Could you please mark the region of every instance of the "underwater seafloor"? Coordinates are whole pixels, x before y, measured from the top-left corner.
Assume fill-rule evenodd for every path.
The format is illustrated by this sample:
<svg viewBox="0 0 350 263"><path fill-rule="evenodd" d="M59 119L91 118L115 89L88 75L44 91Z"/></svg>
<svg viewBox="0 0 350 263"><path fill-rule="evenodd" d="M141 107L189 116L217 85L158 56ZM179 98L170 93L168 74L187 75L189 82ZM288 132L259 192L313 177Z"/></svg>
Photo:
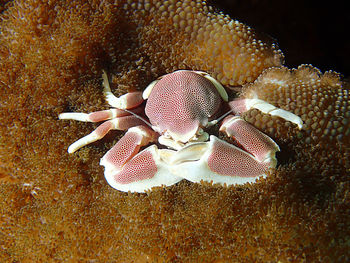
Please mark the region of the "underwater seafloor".
<svg viewBox="0 0 350 263"><path fill-rule="evenodd" d="M339 1L323 7L315 1L244 1L211 1L208 8L202 1L49 1L0 1L0 198L0 262L348 262L350 258L350 191L349 172L350 133L349 73L350 44L346 36L349 19ZM114 130L102 140L83 148L70 156L66 149L71 143L92 131L96 124L59 121L57 115L67 111L89 112L108 108L101 90L101 71L106 68L112 75L113 92L120 95L130 89L142 89L159 76L180 68L208 71L229 88L233 86L259 90L261 96L302 116L306 129L299 132L280 120L252 111L243 117L277 141L281 148L278 168L253 184L225 187L218 185L190 183L184 180L170 187L158 188L144 194L123 193L113 189L105 181L99 160L124 133ZM279 67L272 77L287 79L289 84L281 93L261 80L248 85L269 67ZM266 45L255 64L243 59L241 63L235 58L251 55L243 44L251 41L251 37L261 39ZM219 10L263 33L249 35L246 27L240 25L233 32L224 26L230 21ZM298 67L305 63L319 68L323 73L310 66ZM298 101L289 105L283 104L293 99Z"/></svg>

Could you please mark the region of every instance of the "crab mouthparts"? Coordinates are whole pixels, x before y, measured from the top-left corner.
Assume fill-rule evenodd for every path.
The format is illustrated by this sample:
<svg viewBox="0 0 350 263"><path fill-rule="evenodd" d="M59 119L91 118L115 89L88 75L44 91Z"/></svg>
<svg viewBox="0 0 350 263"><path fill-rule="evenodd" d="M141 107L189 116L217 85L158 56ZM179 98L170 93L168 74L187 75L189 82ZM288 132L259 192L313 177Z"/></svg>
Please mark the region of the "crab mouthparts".
<svg viewBox="0 0 350 263"><path fill-rule="evenodd" d="M184 135L184 134L179 135L175 133L175 134L170 131L166 131L159 137L158 142L163 145L176 150L180 150L186 146L190 144L208 141L209 137L208 133L204 132L203 129L199 127L189 132Z"/></svg>
<svg viewBox="0 0 350 263"><path fill-rule="evenodd" d="M190 161L196 161L200 159L208 149L208 143L204 142L199 142L191 144L190 144L184 147L173 155L171 159L171 164L175 164L174 165Z"/></svg>

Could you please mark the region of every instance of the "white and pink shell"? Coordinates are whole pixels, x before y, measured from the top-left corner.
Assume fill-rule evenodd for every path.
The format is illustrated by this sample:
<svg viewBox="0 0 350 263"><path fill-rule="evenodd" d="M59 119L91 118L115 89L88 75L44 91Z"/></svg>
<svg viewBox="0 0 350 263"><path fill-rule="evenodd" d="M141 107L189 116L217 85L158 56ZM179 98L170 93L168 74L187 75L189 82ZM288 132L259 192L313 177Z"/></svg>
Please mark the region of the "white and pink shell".
<svg viewBox="0 0 350 263"><path fill-rule="evenodd" d="M224 120L220 128L222 132L238 141L242 148L237 147L222 140L213 135L209 136L203 129L219 122L218 115L223 104L228 102L227 93L221 84L204 72L184 70L179 70L164 76L150 84L143 93L139 92L128 93L118 98L113 95L109 86L107 75L103 72L103 79L104 93L107 101L114 108L89 114L81 113L62 113L58 118L94 122L105 121L96 130L72 144L67 151L71 153L86 145L102 138L112 129L123 130L128 130L122 139L102 157L100 164L105 167L105 176L108 183L114 188L122 191L143 192L157 186L170 186L184 179L194 182L204 181L229 185L253 182L259 177L265 176L268 169L276 167L277 162L274 154L279 150L278 145L271 139L238 116L228 115ZM237 100L228 103L234 113L245 111L257 105L258 110L269 111L296 124L301 128L302 123L299 117L260 100ZM146 98L145 116L141 117L143 110L143 102ZM144 149L141 148L151 143L156 143ZM158 148L157 143L168 148Z"/></svg>

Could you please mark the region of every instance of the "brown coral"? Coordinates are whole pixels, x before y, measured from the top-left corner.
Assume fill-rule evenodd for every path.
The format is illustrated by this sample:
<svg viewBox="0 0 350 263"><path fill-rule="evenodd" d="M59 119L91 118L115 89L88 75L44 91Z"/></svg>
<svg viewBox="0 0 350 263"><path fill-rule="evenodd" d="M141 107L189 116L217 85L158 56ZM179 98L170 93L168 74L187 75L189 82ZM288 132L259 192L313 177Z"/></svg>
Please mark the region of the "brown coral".
<svg viewBox="0 0 350 263"><path fill-rule="evenodd" d="M65 149L71 142L92 130L91 124L73 122L66 124L57 120L58 114L67 110L88 112L106 107L103 97L99 79L102 67L116 73L113 81L119 85L116 94L127 89L144 88L149 81L166 72L185 67L209 71L226 84L239 85L255 79L264 68L281 65L281 53L268 41L263 43L247 26L236 24L247 33L239 33L230 27L231 19L215 12L200 1L176 1L175 7L171 1L136 2L132 1L32 1L17 0L2 13L0 47L0 100L1 104L0 183L1 262L99 261L120 262L146 262L235 261L243 262L341 260L348 260L349 192L350 187L348 177L337 163L327 166L336 150L333 148L321 167L310 162L312 151L304 151L304 158L295 157L296 161L290 164L281 165L278 171L255 184L228 188L182 182L166 189L157 189L147 194L125 194L110 188L103 178L103 170L98 164L99 159L121 134L114 133L100 143L96 143L79 151L76 155L68 156ZM238 75L225 75L238 65L243 69ZM240 50L238 54L228 41L236 39ZM261 48L245 50L246 44L255 42ZM196 33L189 32L188 25L193 25ZM328 145L330 138L326 137L324 143ZM305 146L305 140L301 140L300 147Z"/></svg>
<svg viewBox="0 0 350 263"><path fill-rule="evenodd" d="M276 106L292 112L301 117L304 123L302 132L296 126L277 117L273 117L263 114L256 110L252 110L244 114L245 118L255 126L263 130L270 136L279 141L287 142L288 149L294 149L299 156L312 153L312 158L316 160L325 160L329 170L329 165L334 162L333 169L340 168L344 171L349 171L350 122L350 114L349 87L348 83L341 81L339 74L330 71L323 74L317 69L311 66L303 65L296 69L290 70L286 68L271 68L262 73L254 83L248 84L244 87L241 96L247 98L258 98L266 101ZM333 158L328 157L330 153L333 153Z"/></svg>
<svg viewBox="0 0 350 263"><path fill-rule="evenodd" d="M240 85L253 80L259 75L264 68L281 65L283 56L281 52L271 40L264 41L258 38L253 30L247 26L224 15L213 13L211 7L206 5L203 1L169 1L128 1L123 7L126 11L126 17L138 24L136 30L142 38L138 41L142 42L144 51L154 63L160 65L165 68L167 72L181 68L200 69L210 73L224 84ZM156 27L162 30L151 30Z"/></svg>

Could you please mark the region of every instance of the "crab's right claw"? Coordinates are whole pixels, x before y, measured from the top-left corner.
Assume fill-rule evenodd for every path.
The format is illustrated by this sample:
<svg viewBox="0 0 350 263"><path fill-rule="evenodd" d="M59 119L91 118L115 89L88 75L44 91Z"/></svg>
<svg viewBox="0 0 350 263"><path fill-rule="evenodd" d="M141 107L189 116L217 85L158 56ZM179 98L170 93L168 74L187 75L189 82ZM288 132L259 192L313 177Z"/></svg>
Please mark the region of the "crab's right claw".
<svg viewBox="0 0 350 263"><path fill-rule="evenodd" d="M184 178L178 177L170 173L168 167L168 161L173 153L173 151L167 150L161 150L156 147L156 145L152 145L140 152L139 153L140 147L147 145L147 144L156 140L155 133L146 127L137 126L130 129L128 131L118 142L115 146L110 149L101 159L100 164L105 167L105 177L108 183L115 189L126 192L143 192L157 186L169 186L175 184Z"/></svg>
<svg viewBox="0 0 350 263"><path fill-rule="evenodd" d="M172 172L177 174L192 182L200 182L201 180L209 182L231 185L236 184L243 184L249 182L253 182L260 176L265 176L268 169L275 166L276 162L260 162L251 154L214 136L210 136L210 141L202 143L194 143L180 150L173 156L172 160L173 168Z"/></svg>

